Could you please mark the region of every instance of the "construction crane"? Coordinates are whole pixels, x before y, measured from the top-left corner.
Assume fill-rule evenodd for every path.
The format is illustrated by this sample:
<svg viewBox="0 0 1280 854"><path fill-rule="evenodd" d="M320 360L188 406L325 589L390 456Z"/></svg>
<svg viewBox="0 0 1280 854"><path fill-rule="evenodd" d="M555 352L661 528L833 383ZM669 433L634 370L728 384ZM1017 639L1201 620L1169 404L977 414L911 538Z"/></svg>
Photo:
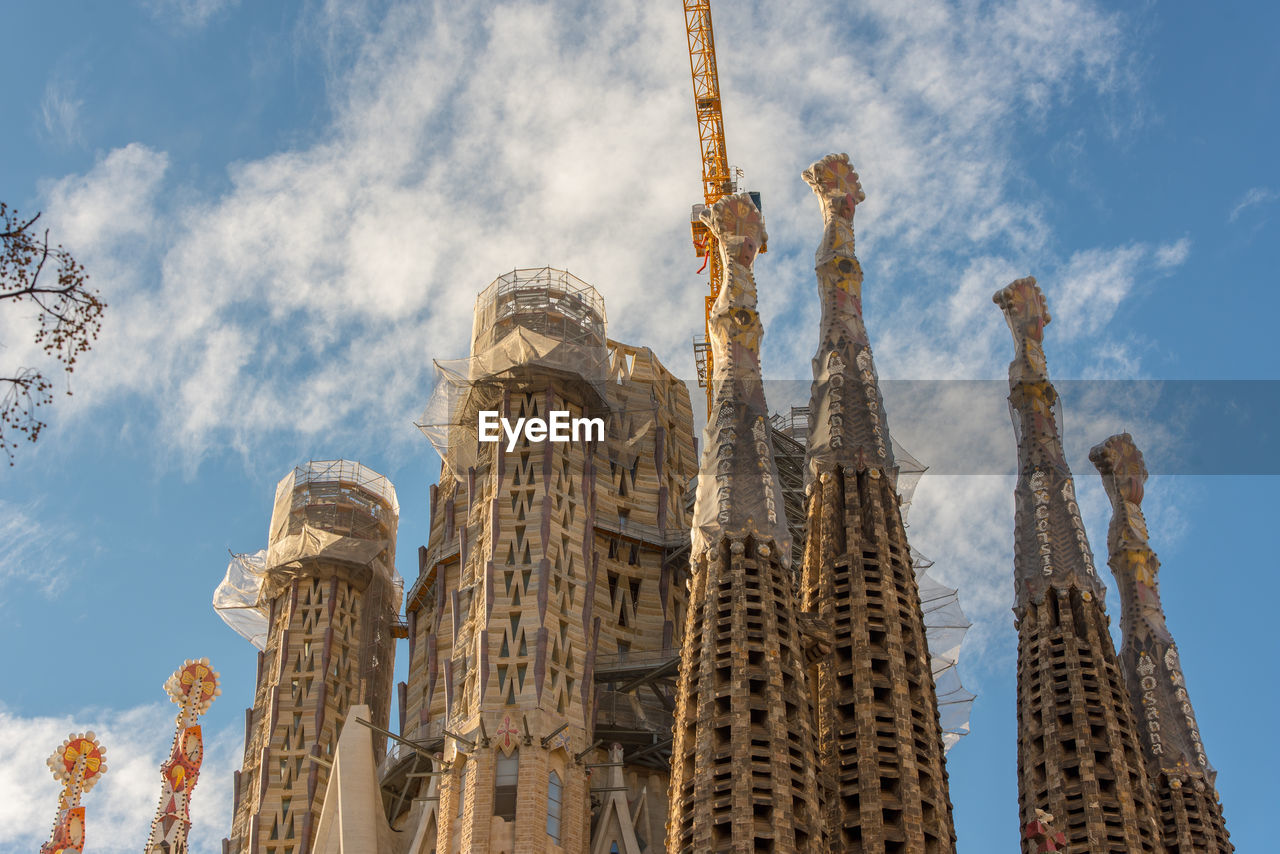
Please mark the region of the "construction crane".
<svg viewBox="0 0 1280 854"><path fill-rule="evenodd" d="M704 259L704 269L709 267L710 293L704 299L704 335L693 342L699 387L708 388L713 368L713 359L709 343L709 323L712 307L720 289L721 262L714 238L699 217L700 210L736 191L736 182L728 161L710 5L710 0L683 0L696 114L700 143L704 205L695 205L691 217L691 235L697 256ZM759 193L751 193L756 205L760 206ZM707 407L710 414L711 392L707 391Z"/></svg>

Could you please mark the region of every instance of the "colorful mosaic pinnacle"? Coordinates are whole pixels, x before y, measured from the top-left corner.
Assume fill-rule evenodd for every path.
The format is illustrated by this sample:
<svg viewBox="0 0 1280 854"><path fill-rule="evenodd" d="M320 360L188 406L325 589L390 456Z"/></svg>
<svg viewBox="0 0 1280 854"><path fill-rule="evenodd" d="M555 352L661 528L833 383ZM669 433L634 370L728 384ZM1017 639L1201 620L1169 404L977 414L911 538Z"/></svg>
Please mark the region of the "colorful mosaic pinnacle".
<svg viewBox="0 0 1280 854"><path fill-rule="evenodd" d="M145 850L149 854L181 854L187 850L187 834L190 827L189 806L191 793L197 783L203 756L203 745L201 729L197 722L199 715L205 713L220 691L218 673L212 669L207 658L188 660L168 678L164 687L171 700L179 706L175 736L169 757L161 767L162 789L159 805Z"/></svg>
<svg viewBox="0 0 1280 854"><path fill-rule="evenodd" d="M80 798L92 788L106 771L105 748L100 745L92 731L69 736L47 761L53 775L63 786L59 796L59 806L50 840L41 847L40 854L58 854L83 851L85 838L85 809L80 804Z"/></svg>

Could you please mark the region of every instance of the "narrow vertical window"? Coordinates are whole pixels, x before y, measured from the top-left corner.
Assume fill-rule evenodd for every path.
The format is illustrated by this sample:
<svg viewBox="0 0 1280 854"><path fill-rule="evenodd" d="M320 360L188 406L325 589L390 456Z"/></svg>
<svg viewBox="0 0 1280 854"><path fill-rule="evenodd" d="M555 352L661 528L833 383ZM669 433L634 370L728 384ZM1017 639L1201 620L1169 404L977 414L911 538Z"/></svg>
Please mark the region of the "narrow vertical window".
<svg viewBox="0 0 1280 854"><path fill-rule="evenodd" d="M549 776L547 819L547 833L553 842L558 846L561 842L561 821L562 787L561 777L553 770Z"/></svg>
<svg viewBox="0 0 1280 854"><path fill-rule="evenodd" d="M496 765L494 808L494 815L510 822L514 822L516 814L516 795L518 776L518 751L510 756L498 755Z"/></svg>

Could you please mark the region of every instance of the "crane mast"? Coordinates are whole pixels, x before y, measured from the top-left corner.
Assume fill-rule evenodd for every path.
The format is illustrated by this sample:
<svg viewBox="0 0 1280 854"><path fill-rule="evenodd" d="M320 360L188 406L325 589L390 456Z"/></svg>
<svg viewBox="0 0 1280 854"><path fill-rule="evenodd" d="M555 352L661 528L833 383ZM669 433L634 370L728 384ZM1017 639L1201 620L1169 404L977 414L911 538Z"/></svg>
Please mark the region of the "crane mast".
<svg viewBox="0 0 1280 854"><path fill-rule="evenodd" d="M704 203L707 208L736 189L728 160L711 15L710 0L683 0L697 123L699 133ZM704 298L704 334L701 340L695 339L694 351L700 387L708 388L713 367L708 338L711 309L720 289L721 261L714 238L698 216L701 206L695 206L691 219L691 235L697 256L707 259L704 266L709 268L710 294ZM707 405L710 412L711 396L708 392Z"/></svg>
<svg viewBox="0 0 1280 854"><path fill-rule="evenodd" d="M700 143L704 204L710 206L733 190L728 162L709 0L683 0L696 114ZM708 387L712 370L712 356L707 338L711 309L720 287L720 257L710 232L697 216L698 209L695 205L691 223L693 243L698 256L706 258L710 273L710 295L704 298L704 336L694 344L699 386ZM709 410L711 397L709 392L707 396Z"/></svg>

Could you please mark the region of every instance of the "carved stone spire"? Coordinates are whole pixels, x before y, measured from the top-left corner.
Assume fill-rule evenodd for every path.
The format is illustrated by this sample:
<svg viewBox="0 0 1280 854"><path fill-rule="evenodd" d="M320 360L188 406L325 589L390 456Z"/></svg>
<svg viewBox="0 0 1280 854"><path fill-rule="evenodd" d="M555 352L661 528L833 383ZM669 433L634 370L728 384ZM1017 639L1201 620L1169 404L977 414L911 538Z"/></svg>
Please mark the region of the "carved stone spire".
<svg viewBox="0 0 1280 854"><path fill-rule="evenodd" d="M747 851L826 852L801 622L797 612L787 532L771 443L759 363L762 334L750 265L765 236L760 215L747 195L720 199L704 217L723 253L723 282L709 324L714 366L711 418L706 429L695 511L690 591L677 692L666 851L735 852Z"/></svg>
<svg viewBox="0 0 1280 854"><path fill-rule="evenodd" d="M1010 403L1018 444L1019 473L1015 496L1015 610L1018 633L1018 759L1020 826L1026 829L1044 811L1058 817L1070 851L1162 852L1160 827L1145 764L1138 758L1141 748L1135 719L1111 639L1102 594L1078 508L1056 418L1057 397L1046 373L1042 341L1049 315L1043 296L1033 278L1024 278L996 293L993 300L1004 311L1018 351L1010 367ZM1038 854L1038 842L1024 836L1023 854Z"/></svg>
<svg viewBox="0 0 1280 854"><path fill-rule="evenodd" d="M706 427L694 515L692 542L695 557L714 547L720 538L755 537L766 554L775 549L785 565L789 565L791 543L784 516L782 496L771 441L769 415L763 389L760 358L763 329L757 309L756 288L751 265L766 237L762 217L747 193L726 197L700 214L717 240L722 259L723 283L712 309L709 329L714 370L708 390L712 397L711 413Z"/></svg>
<svg viewBox="0 0 1280 854"><path fill-rule="evenodd" d="M1018 441L1019 475L1015 496L1015 611L1020 617L1029 601L1039 603L1050 587L1061 590L1076 587L1102 602L1106 591L1096 571L1076 499L1073 480L1065 458L1059 426L1057 393L1048 378L1042 342L1044 329L1051 319L1042 293L1033 277L1018 279L994 295L993 301L1002 309L1015 342L1016 354L1009 368L1010 406Z"/></svg>
<svg viewBox="0 0 1280 854"><path fill-rule="evenodd" d="M889 470L894 466L889 432L862 312L861 295L863 273L855 253L853 218L856 205L866 199L857 174L850 165L847 154L832 154L813 164L802 176L819 198L824 219L824 236L814 258L822 310L819 344L814 358L807 457L807 480L835 464Z"/></svg>
<svg viewBox="0 0 1280 854"><path fill-rule="evenodd" d="M804 608L833 630L827 654L815 655L811 675L826 823L832 852L955 851L955 840L942 737L919 592L897 494L890 438L860 307L861 270L854 253L852 217L864 195L846 154L826 156L803 173L822 205L824 232L815 262L822 312L810 407L805 559L801 578Z"/></svg>
<svg viewBox="0 0 1280 854"><path fill-rule="evenodd" d="M1121 626L1123 635L1121 659L1142 738L1143 746L1160 809L1165 842L1170 852L1233 852L1214 786L1216 772L1208 762L1182 674L1176 645L1167 627L1159 595L1158 576L1160 564L1148 541L1148 530L1141 506L1147 474L1144 459L1128 433L1114 435L1092 449L1089 456L1100 474L1114 511L1108 534L1109 563L1117 581L1122 604Z"/></svg>

